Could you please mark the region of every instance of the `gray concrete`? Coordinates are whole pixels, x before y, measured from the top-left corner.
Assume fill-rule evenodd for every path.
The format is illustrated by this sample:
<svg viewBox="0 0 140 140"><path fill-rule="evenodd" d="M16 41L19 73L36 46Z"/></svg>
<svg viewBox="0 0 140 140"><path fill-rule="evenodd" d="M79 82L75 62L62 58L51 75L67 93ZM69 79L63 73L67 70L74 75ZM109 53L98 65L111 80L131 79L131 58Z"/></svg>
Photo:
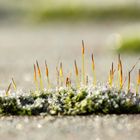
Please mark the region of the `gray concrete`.
<svg viewBox="0 0 140 140"><path fill-rule="evenodd" d="M49 140L47 139L56 140L86 140L84 139L93 140L118 140L122 139L131 140L139 140L140 138L140 116L138 115L132 116L134 115L124 115L118 116L114 115L110 116L109 115L105 116L100 116L96 115L98 116L88 116L82 117L78 116L72 117L49 117L51 116L43 117L1 117L0 120L0 138L3 140L41 140Z"/></svg>

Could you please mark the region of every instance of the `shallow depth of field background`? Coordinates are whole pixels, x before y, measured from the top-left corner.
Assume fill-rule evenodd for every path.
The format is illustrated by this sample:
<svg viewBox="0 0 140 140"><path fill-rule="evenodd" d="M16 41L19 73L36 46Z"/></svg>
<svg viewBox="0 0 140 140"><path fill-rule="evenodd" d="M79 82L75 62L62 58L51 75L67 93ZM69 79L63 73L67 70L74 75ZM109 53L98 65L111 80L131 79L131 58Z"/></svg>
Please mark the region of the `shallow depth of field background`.
<svg viewBox="0 0 140 140"><path fill-rule="evenodd" d="M91 53L94 53L98 81L102 83L107 82L110 67L112 62L114 62L117 68L117 54L121 53L124 69L124 76L127 76L128 71L129 71L140 56L140 0L134 0L69 0L71 1L63 0L0 0L0 89L6 89L12 77L14 77L18 87L26 91L28 91L35 88L33 82L33 63L38 60L42 70L42 74L45 75L44 61L47 61L49 68L51 83L56 84L56 67L62 60L64 69L64 75L66 76L70 73L72 73L73 81L74 83L74 69L73 62L76 58L79 68L81 67L81 41L85 40L86 64L86 71L89 76L92 76L91 65ZM139 139L139 116L113 116L99 117L98 116L91 118L68 118L63 119L47 118L43 119L39 118L9 118L0 118L0 127L4 129L0 133L1 139L7 139L10 137L12 139L40 139L41 137L45 140L46 138L57 139L82 139L86 138L91 139L93 138L97 140L104 139L124 139L131 140L132 138L135 140ZM137 71L140 67L140 63L132 74L132 88L135 87ZM28 130L31 133L27 136L26 131ZM46 84L44 75L44 85Z"/></svg>
<svg viewBox="0 0 140 140"><path fill-rule="evenodd" d="M140 2L137 0L120 0L116 1L110 0L73 0L69 1L63 0L29 0L20 0L22 1L14 0L9 1L7 0L1 0L0 3L0 88L6 88L11 78L14 77L19 87L26 89L33 89L33 64L37 58L43 70L42 71L44 74L44 61L47 60L51 76L50 77L53 84L56 84L56 79L55 77L56 73L55 68L61 60L63 62L64 68L65 76L70 72L74 78L73 63L75 58L78 62L79 68L81 64L81 40L85 40L86 52L86 70L90 77L91 75L91 53L94 52L96 65L97 75L98 80L103 82L107 81L109 71L112 61L117 61L117 56L118 50L123 53L122 58L126 67L126 76L128 71L137 60L140 53ZM133 75L133 81L135 81L135 77Z"/></svg>

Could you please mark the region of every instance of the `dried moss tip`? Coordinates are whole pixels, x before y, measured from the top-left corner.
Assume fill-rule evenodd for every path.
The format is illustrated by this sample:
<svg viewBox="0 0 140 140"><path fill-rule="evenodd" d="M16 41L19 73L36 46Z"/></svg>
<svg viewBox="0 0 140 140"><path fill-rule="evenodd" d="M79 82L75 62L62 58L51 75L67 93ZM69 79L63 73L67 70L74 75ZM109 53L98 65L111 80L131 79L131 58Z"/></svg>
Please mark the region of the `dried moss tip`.
<svg viewBox="0 0 140 140"><path fill-rule="evenodd" d="M10 83L6 91L6 96L10 95L9 94L9 93L12 83Z"/></svg>
<svg viewBox="0 0 140 140"><path fill-rule="evenodd" d="M36 65L34 63L34 79L35 83L37 80L37 76L36 69Z"/></svg>
<svg viewBox="0 0 140 140"><path fill-rule="evenodd" d="M79 74L79 73L76 61L75 59L74 63L75 67L75 72L77 77Z"/></svg>
<svg viewBox="0 0 140 140"><path fill-rule="evenodd" d="M37 74L36 69L36 65L34 63L34 84L35 82L36 91L38 91L38 87Z"/></svg>
<svg viewBox="0 0 140 140"><path fill-rule="evenodd" d="M85 51L85 47L83 39L82 41L82 55L84 55Z"/></svg>
<svg viewBox="0 0 140 140"><path fill-rule="evenodd" d="M69 82L69 78L67 76L66 81L66 87L68 87Z"/></svg>
<svg viewBox="0 0 140 140"><path fill-rule="evenodd" d="M38 73L40 80L40 90L43 90L43 82L41 74L41 72L38 61L36 59L37 70L38 68Z"/></svg>
<svg viewBox="0 0 140 140"><path fill-rule="evenodd" d="M85 51L84 42L82 39L82 81L85 86L85 81L86 83L85 78L85 60L84 55Z"/></svg>
<svg viewBox="0 0 140 140"><path fill-rule="evenodd" d="M94 71L95 70L95 66L93 52L91 58L92 56L92 70Z"/></svg>
<svg viewBox="0 0 140 140"><path fill-rule="evenodd" d="M47 83L47 87L50 88L50 83L49 76L49 72L46 60L45 61L45 65L46 71Z"/></svg>
<svg viewBox="0 0 140 140"><path fill-rule="evenodd" d="M61 82L61 86L63 86L64 79L63 74L63 66L61 61L60 65L60 69L59 72Z"/></svg>
<svg viewBox="0 0 140 140"><path fill-rule="evenodd" d="M69 77L67 77L66 80L66 87L70 87L71 85L71 81Z"/></svg>
<svg viewBox="0 0 140 140"><path fill-rule="evenodd" d="M78 89L80 87L79 74L78 65L77 67L76 59L74 62L75 71L76 77L76 83Z"/></svg>
<svg viewBox="0 0 140 140"><path fill-rule="evenodd" d="M120 67L120 65L121 57L119 53L118 55L118 71Z"/></svg>
<svg viewBox="0 0 140 140"><path fill-rule="evenodd" d="M112 76L114 73L114 65L112 61L112 68L111 66Z"/></svg>
<svg viewBox="0 0 140 140"><path fill-rule="evenodd" d="M133 66L131 70L130 71L131 73L139 62L140 60L140 57Z"/></svg>
<svg viewBox="0 0 140 140"><path fill-rule="evenodd" d="M37 70L38 68L38 74L41 79L41 72L38 61L36 59Z"/></svg>
<svg viewBox="0 0 140 140"><path fill-rule="evenodd" d="M113 83L114 78L114 74L115 72L114 67L114 63L112 61L112 63L109 75L109 84L111 88Z"/></svg>
<svg viewBox="0 0 140 140"><path fill-rule="evenodd" d="M46 60L45 59L45 64L46 72L46 76L49 77L49 72Z"/></svg>
<svg viewBox="0 0 140 140"><path fill-rule="evenodd" d="M12 77L12 83L15 91L16 89L17 91L17 87L16 83Z"/></svg>
<svg viewBox="0 0 140 140"><path fill-rule="evenodd" d="M63 72L62 61L60 64L60 76L62 77L63 76Z"/></svg>
<svg viewBox="0 0 140 140"><path fill-rule="evenodd" d="M112 86L112 73L110 69L109 76L109 84L111 88Z"/></svg>
<svg viewBox="0 0 140 140"><path fill-rule="evenodd" d="M112 79L114 79L114 75L115 71L114 67L114 63L112 61Z"/></svg>
<svg viewBox="0 0 140 140"><path fill-rule="evenodd" d="M88 74L86 77L86 85L88 86L89 81Z"/></svg>
<svg viewBox="0 0 140 140"><path fill-rule="evenodd" d="M124 88L123 87L123 71L121 66L120 73L120 89Z"/></svg>
<svg viewBox="0 0 140 140"><path fill-rule="evenodd" d="M96 79L95 66L94 57L93 52L91 56L92 60L92 67L93 79L93 84L95 87L96 83Z"/></svg>
<svg viewBox="0 0 140 140"><path fill-rule="evenodd" d="M123 87L123 71L122 62L119 54L119 60L118 69L119 73L120 85L120 91Z"/></svg>

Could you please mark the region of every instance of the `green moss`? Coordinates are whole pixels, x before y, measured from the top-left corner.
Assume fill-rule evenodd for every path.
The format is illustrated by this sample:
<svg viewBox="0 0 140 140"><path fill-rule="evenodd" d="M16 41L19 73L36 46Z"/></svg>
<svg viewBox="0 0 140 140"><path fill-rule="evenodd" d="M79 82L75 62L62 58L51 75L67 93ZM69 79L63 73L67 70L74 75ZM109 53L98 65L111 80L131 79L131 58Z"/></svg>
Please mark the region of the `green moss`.
<svg viewBox="0 0 140 140"><path fill-rule="evenodd" d="M136 37L136 39L134 36L133 38L127 39L122 40L122 43L118 50L120 52L136 53L140 53L140 38Z"/></svg>
<svg viewBox="0 0 140 140"><path fill-rule="evenodd" d="M5 97L7 96L0 97L0 114L5 115L29 115L27 116L44 114L57 115L59 114L64 115L82 115L97 114L101 113L102 114L129 114L140 113L140 96L139 94L135 95L134 93L127 93L123 91L118 90L111 88L113 89L100 90L100 92L97 88L96 90L88 89L87 87L84 89L78 89L78 90L71 88L65 88L59 91L55 90L50 92L44 91L39 92L39 94L31 94L27 96L21 96L16 98L14 97Z"/></svg>
<svg viewBox="0 0 140 140"><path fill-rule="evenodd" d="M38 19L36 20L43 22L41 21L56 20L71 20L73 21L86 19L87 20L105 20L109 19L109 20L113 19L130 20L139 20L140 18L140 10L139 6L132 5L122 6L97 7L93 5L94 6L88 6L82 5L72 6L64 5L60 6L48 7L41 8L41 7L37 9L32 11L31 14L34 19Z"/></svg>
<svg viewBox="0 0 140 140"><path fill-rule="evenodd" d="M84 91L82 91L75 96L75 101L78 102L83 100L83 98L84 100L87 95L88 94Z"/></svg>
<svg viewBox="0 0 140 140"><path fill-rule="evenodd" d="M116 2L111 4L103 0L101 2L106 4L99 5L94 2L89 2L81 1L77 1L71 0L73 1L67 1L67 2L63 0L60 1L56 0L40 0L39 2L34 0L26 1L28 0L22 0L22 3L14 0L10 1L9 1L4 4L3 1L0 5L0 17L4 18L5 19L11 17L17 17L22 20L28 20L27 19L41 22L53 20L65 20L63 21L69 20L76 21L83 20L112 20L116 19L125 20L139 20L140 18L140 6L134 2L129 2L125 4L126 5Z"/></svg>

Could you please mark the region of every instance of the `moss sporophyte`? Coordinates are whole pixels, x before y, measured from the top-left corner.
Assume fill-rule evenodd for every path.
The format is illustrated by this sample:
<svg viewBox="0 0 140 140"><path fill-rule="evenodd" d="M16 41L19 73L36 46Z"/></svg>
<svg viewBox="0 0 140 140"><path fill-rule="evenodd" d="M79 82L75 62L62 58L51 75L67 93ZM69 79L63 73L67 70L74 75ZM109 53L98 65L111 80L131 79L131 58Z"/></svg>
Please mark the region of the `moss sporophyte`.
<svg viewBox="0 0 140 140"><path fill-rule="evenodd" d="M57 84L54 88L50 80L49 70L46 60L45 63L45 75L47 84L45 89L45 84L43 84L42 73L38 61L34 65L34 78L35 90L30 92L31 93L26 93L21 90L17 89L17 85L13 78L12 79L6 91L0 91L0 114L3 115L43 115L41 114L48 115L46 114L55 115L79 115L100 114L133 114L140 113L140 69L138 70L138 74L136 74L136 90L132 92L131 81L131 74L132 72L139 62L140 58L138 60L131 69L128 73L128 77L124 79L123 66L122 61L120 55L118 55L118 67L115 69L114 63L112 62L111 68L109 71L109 78L107 83L103 84L98 83L96 79L96 70L94 56L92 52L91 59L91 68L93 76L93 80L89 82L85 69L85 48L84 41L82 41L82 57L81 76L76 60L74 61L75 83L71 83L71 74L67 74L65 78L62 62L56 68L56 78ZM119 84L115 85L115 75L116 70L117 74L118 83ZM127 89L123 86L127 79L128 83ZM10 91L13 86L14 91Z"/></svg>

